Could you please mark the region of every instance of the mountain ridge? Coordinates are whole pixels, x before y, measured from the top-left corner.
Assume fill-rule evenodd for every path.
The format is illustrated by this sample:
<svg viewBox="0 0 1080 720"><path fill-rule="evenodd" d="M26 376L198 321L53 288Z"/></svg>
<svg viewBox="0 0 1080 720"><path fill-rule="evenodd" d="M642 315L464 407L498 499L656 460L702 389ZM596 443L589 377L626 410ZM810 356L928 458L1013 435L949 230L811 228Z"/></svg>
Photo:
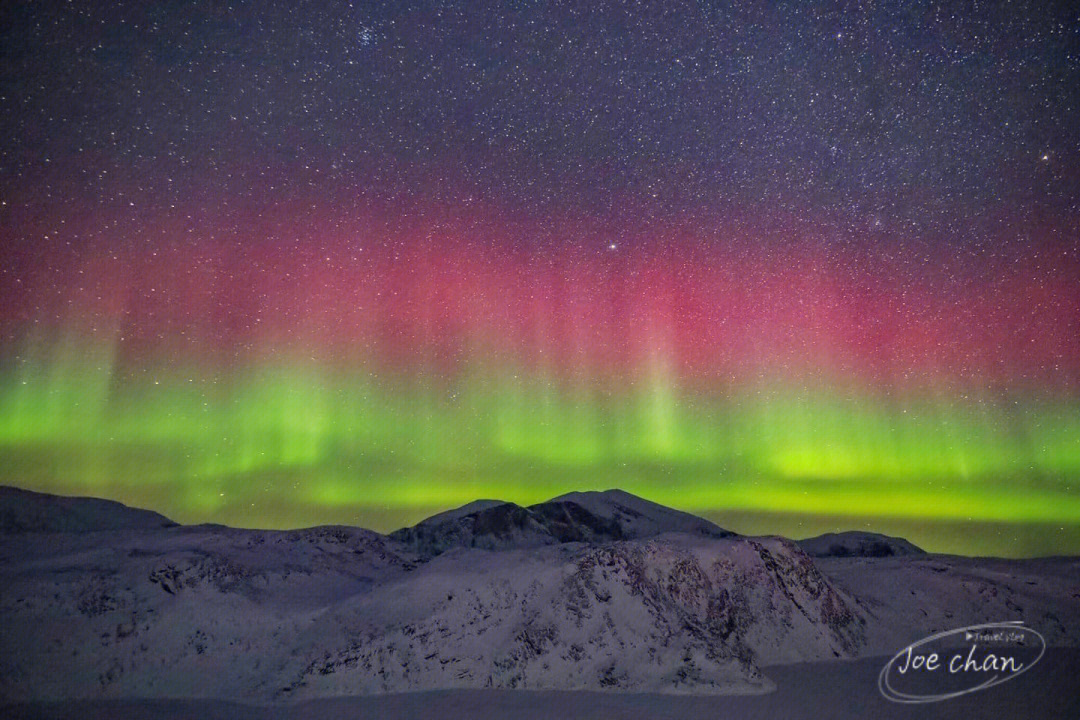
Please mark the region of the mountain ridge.
<svg viewBox="0 0 1080 720"><path fill-rule="evenodd" d="M824 534L795 541L809 555L816 557L886 557L912 555L926 555L926 551L903 538L865 531L844 531Z"/></svg>
<svg viewBox="0 0 1080 720"><path fill-rule="evenodd" d="M179 526L174 521L154 511L131 507L115 501L100 498L65 496L32 491L12 486L0 486L0 533L5 534L36 532L83 532L174 527Z"/></svg>
<svg viewBox="0 0 1080 720"><path fill-rule="evenodd" d="M735 534L701 518L657 504L621 490L613 490L569 493L529 506L497 501L474 502L430 517L411 526L387 534L423 555L434 556L454 547L476 547L491 550L527 548L571 542L597 543L648 538L669 532L680 532L717 538L731 537Z"/></svg>
<svg viewBox="0 0 1080 720"><path fill-rule="evenodd" d="M602 542L653 537L670 531L720 538L738 535L703 518L650 501L616 487L601 491L572 491L526 507L497 499L479 499L426 517L414 525L379 534L402 542L421 554L434 555L454 547L475 547L492 550L532 547L569 542ZM112 500L89 496L68 496L0 485L0 535L30 532L59 532L70 533L182 527L231 527L216 523L180 524L155 511L134 507ZM792 541L814 557L880 557L922 554L926 552L906 539L867 531L845 530ZM334 524L311 527L358 527L362 526Z"/></svg>
<svg viewBox="0 0 1080 720"><path fill-rule="evenodd" d="M158 515L133 515L135 527L104 532L0 533L0 702L121 697L229 698L260 703L425 690L498 688L711 694L768 692L774 685L762 667L884 654L942 628L1017 618L1038 628L1052 645L1080 645L1079 558L1013 561L922 555L812 557L797 542L778 537L717 536L717 526L624 493L572 494L527 507L486 500L429 518L433 541L447 545L441 552L361 528L327 526L297 530L244 530L212 525L156 526ZM78 499L98 509L114 520L115 507ZM63 515L71 510L62 502L44 505Z"/></svg>

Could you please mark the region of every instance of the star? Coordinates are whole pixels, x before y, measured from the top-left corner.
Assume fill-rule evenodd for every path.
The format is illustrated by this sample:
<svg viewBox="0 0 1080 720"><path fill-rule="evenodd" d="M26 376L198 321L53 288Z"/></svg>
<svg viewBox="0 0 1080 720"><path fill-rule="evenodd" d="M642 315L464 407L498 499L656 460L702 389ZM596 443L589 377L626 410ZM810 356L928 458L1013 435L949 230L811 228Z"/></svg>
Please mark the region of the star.
<svg viewBox="0 0 1080 720"><path fill-rule="evenodd" d="M1080 247L1074 231L1080 172L1072 151L1080 145L1080 39L1069 3L971 2L942 15L931 2L831 4L676 0L660 12L611 0L577 3L336 2L254 3L210 15L196 3L82 3L76 14L55 3L23 3L7 20L3 95L9 131L0 136L0 448L0 485L19 481L157 498L165 514L250 525L391 522L364 508L410 508L490 497L518 502L598 483L636 482L654 500L814 518L823 507L858 522L904 512L912 527L971 496L973 519L956 518L955 549L1080 551L1080 535L1048 540L1044 528L1080 523L1071 440L1080 411ZM1006 548L978 527L1014 522L1033 543ZM230 500L217 518L203 500L218 485ZM267 500L247 511L255 486Z"/></svg>

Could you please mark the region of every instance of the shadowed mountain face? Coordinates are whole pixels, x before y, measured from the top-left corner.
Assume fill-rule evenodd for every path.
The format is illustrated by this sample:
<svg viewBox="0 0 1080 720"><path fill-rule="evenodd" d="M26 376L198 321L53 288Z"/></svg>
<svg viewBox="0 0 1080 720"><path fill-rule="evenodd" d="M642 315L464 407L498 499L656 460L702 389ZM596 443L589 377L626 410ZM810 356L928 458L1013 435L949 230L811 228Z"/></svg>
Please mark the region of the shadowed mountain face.
<svg viewBox="0 0 1080 720"><path fill-rule="evenodd" d="M647 538L670 532L677 532L712 538L730 537L734 534L698 517L656 504L619 490L573 493L527 507L493 501L482 501L431 517L412 527L393 532L389 536L423 555L433 556L455 547L474 547L492 550L536 547L571 542L597 543Z"/></svg>
<svg viewBox="0 0 1080 720"><path fill-rule="evenodd" d="M878 558L898 556L925 555L925 551L904 539L869 532L851 531L839 533L829 533L795 542L808 554L815 557L874 557Z"/></svg>
<svg viewBox="0 0 1080 720"><path fill-rule="evenodd" d="M437 555L453 547L475 547L489 550L534 547L555 543L554 539L538 517L527 509L512 503L499 503L469 512L457 513L452 511L432 517L410 528L406 528L390 533L389 537L425 556Z"/></svg>
<svg viewBox="0 0 1080 720"><path fill-rule="evenodd" d="M132 508L117 502L94 498L82 498L64 497L24 490L12 487L0 486L0 533L55 532L85 532L126 529L146 529L170 527L177 524L155 512Z"/></svg>

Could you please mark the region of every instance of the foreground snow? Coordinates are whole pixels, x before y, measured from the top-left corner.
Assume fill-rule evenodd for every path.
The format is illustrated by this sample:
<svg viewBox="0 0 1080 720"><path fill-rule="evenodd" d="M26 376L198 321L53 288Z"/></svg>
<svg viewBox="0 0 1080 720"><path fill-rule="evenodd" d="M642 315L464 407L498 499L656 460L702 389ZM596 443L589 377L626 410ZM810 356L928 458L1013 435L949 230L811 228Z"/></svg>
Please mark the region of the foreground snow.
<svg viewBox="0 0 1080 720"><path fill-rule="evenodd" d="M885 658L783 665L765 668L766 674L775 681L776 691L768 694L726 696L719 703L716 697L576 691L449 690L356 697L335 697L272 705L253 705L217 700L104 700L53 702L0 708L10 720L49 719L114 720L119 717L152 720L339 720L406 718L417 720L471 720L475 718L511 718L519 720L680 720L705 717L714 720L912 720L1006 720L1080 717L1080 692L1075 685L1075 669L1080 666L1080 650L1051 648L1037 669L1000 688L944 702L914 708L886 701L877 691L876 679Z"/></svg>
<svg viewBox="0 0 1080 720"><path fill-rule="evenodd" d="M985 621L1024 620L1057 646L1080 646L1080 561L1070 558L1026 561L976 560L923 554L812 558L788 539L736 537L714 525L623 493L583 493L526 508L493 501L472 504L388 537L357 528L329 527L287 532L237 530L216 526L168 527L156 515L134 516L135 528L72 532L14 532L0 536L0 699L11 701L77 698L212 698L261 703L293 703L307 699L438 690L510 689L678 694L762 694L778 689L766 667L885 655L930 632Z"/></svg>

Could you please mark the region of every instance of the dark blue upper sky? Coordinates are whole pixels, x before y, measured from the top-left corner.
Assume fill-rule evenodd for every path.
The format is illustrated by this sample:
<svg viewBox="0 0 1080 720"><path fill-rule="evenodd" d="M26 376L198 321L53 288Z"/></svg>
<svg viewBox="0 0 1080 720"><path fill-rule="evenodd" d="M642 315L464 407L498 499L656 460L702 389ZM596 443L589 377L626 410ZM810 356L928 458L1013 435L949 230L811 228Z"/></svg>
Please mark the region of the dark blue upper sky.
<svg viewBox="0 0 1080 720"><path fill-rule="evenodd" d="M516 2L210 2L8 3L3 11L0 74L4 127L0 150L0 183L36 198L82 196L121 207L136 194L140 204L162 206L196 192L237 194L270 203L291 188L364 188L373 194L417 194L487 199L529 211L554 205L600 214L627 196L655 203L661 212L732 204L757 212L832 218L856 230L934 228L934 238L968 235L982 218L1004 215L1067 234L1074 229L1080 195L1080 23L1074 3L781 2Z"/></svg>

